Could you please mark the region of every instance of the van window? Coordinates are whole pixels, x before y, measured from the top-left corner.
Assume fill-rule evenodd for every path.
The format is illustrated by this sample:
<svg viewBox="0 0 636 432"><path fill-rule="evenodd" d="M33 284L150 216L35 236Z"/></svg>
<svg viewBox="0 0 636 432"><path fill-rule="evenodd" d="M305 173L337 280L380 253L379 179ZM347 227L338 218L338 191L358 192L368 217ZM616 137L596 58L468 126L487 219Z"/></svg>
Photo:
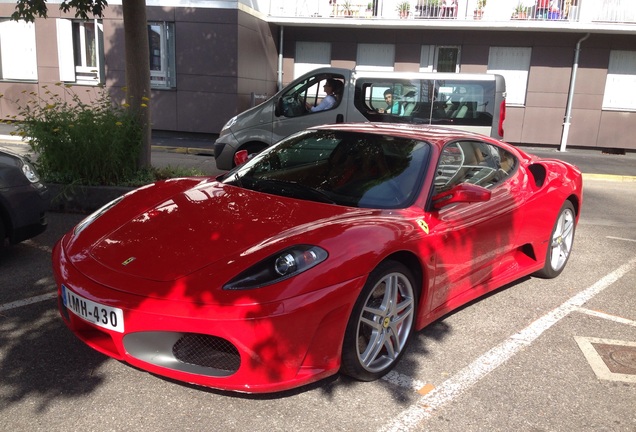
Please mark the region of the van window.
<svg viewBox="0 0 636 432"><path fill-rule="evenodd" d="M400 122L454 126L492 126L495 107L495 80L437 80L433 79L391 80L372 78L359 78L356 83L354 106L362 113L367 120L375 122ZM387 106L383 93L388 90L393 91L393 103L398 102L402 109L386 113Z"/></svg>
<svg viewBox="0 0 636 432"><path fill-rule="evenodd" d="M333 78L343 83L340 87L340 94L336 94L336 104L329 109L335 108L341 101L344 77L342 75L328 74L323 74L312 76L300 81L285 91L285 92L279 100L276 112L278 116L282 115L286 117L296 117L311 113L306 107L317 106L328 95L324 92L323 88L328 78Z"/></svg>

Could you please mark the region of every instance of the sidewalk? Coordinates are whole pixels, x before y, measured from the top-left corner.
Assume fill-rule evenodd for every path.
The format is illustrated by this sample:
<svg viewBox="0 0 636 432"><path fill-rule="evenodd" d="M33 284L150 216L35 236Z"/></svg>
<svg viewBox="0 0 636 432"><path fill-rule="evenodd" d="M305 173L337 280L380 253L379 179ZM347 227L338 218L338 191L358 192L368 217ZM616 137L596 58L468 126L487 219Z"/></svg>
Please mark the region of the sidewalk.
<svg viewBox="0 0 636 432"><path fill-rule="evenodd" d="M619 181L636 181L636 152L628 152L624 155L604 153L602 149L594 149L570 147L563 152L559 151L558 146L534 146L518 145L519 148L529 153L545 158L560 159L575 165L588 177ZM206 156L212 158L214 154L213 146L218 135L174 132L169 131L153 130L152 135L152 154L167 153L153 158L158 160L159 166L199 166L202 162L195 156ZM0 124L0 142L22 144L21 138L9 134L15 128L10 125ZM215 165L212 159L204 161L205 165Z"/></svg>

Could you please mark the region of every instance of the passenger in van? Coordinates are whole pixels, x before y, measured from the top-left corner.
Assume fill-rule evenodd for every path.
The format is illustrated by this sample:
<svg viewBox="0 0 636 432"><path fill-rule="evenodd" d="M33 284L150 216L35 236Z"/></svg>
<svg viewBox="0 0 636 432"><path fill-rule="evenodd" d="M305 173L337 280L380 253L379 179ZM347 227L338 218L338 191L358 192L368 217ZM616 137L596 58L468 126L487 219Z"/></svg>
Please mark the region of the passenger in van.
<svg viewBox="0 0 636 432"><path fill-rule="evenodd" d="M378 109L378 112L387 114L402 115L403 113L402 105L397 101L395 101L392 89L387 89L384 93L384 99L387 104L387 108L382 108Z"/></svg>
<svg viewBox="0 0 636 432"><path fill-rule="evenodd" d="M342 82L338 80L332 78L328 78L325 83L323 87L324 92L328 95L317 105L313 106L307 103L307 110L312 112L316 112L330 109L335 107L338 103L344 86Z"/></svg>

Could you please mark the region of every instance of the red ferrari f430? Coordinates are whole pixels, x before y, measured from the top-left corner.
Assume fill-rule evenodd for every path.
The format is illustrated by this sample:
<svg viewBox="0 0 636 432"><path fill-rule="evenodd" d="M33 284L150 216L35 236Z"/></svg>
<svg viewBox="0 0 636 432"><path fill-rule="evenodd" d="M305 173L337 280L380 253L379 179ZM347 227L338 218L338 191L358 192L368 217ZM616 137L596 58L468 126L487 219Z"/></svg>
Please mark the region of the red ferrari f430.
<svg viewBox="0 0 636 432"><path fill-rule="evenodd" d="M222 176L173 179L150 184L122 196L86 218L56 244L53 256L54 273L59 289L59 307L65 323L78 338L96 350L154 374L214 388L244 392L273 392L300 386L340 372L365 382L382 377L399 362L413 333L465 303L527 275L553 279L561 273L569 259L582 203L582 178L579 169L562 161L535 157L505 143L480 135L448 129L391 124L341 124L317 127L290 136Z"/></svg>

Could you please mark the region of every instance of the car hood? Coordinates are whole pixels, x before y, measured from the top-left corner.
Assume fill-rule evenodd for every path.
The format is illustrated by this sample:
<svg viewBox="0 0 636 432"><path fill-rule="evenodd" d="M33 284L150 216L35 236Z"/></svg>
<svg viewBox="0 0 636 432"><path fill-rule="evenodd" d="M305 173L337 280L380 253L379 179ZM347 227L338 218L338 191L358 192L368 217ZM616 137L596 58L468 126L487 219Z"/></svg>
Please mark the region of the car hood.
<svg viewBox="0 0 636 432"><path fill-rule="evenodd" d="M286 238L303 233L319 219L324 226L325 221L347 219L353 214L368 210L355 209L288 198L256 192L216 182L199 184L168 196L151 205L124 218L121 213L125 213L127 206L125 200L103 215L79 235L84 238L69 249L71 261L93 260L119 273L157 281L171 281L219 261L227 264L229 257L245 256L261 249L284 247ZM116 220L116 224L107 224L107 219Z"/></svg>

